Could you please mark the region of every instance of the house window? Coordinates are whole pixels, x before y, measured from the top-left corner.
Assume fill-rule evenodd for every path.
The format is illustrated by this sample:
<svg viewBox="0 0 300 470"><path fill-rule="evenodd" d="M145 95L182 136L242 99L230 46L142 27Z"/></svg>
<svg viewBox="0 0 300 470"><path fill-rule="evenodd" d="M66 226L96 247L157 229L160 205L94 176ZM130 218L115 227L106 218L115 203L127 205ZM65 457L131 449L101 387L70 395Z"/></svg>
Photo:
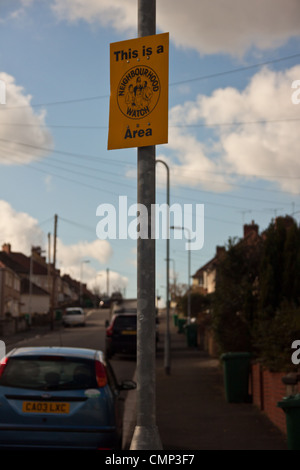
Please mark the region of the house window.
<svg viewBox="0 0 300 470"><path fill-rule="evenodd" d="M7 271L5 273L5 285L9 287L13 287L13 279L11 274Z"/></svg>
<svg viewBox="0 0 300 470"><path fill-rule="evenodd" d="M20 290L20 281L18 277L15 277L14 280L14 290L19 292Z"/></svg>

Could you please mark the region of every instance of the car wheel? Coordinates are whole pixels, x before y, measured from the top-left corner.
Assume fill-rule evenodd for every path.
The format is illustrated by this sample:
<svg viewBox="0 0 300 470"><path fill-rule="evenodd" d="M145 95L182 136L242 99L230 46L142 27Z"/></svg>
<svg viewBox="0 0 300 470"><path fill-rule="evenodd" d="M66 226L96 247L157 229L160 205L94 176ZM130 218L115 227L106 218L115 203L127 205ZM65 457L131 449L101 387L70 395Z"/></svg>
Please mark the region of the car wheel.
<svg viewBox="0 0 300 470"><path fill-rule="evenodd" d="M116 450L120 450L119 451L123 450L123 437L122 434L119 438L117 445L117 446Z"/></svg>

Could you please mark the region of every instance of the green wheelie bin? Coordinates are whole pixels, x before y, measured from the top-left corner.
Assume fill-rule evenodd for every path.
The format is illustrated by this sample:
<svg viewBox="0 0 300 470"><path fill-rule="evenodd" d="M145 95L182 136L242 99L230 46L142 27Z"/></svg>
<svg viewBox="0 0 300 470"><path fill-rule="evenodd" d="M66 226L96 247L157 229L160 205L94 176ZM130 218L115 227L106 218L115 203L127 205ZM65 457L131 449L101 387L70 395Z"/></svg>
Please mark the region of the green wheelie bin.
<svg viewBox="0 0 300 470"><path fill-rule="evenodd" d="M249 386L251 353L247 352L230 352L222 354L221 359L223 363L225 392L226 400L229 403L250 403Z"/></svg>
<svg viewBox="0 0 300 470"><path fill-rule="evenodd" d="M185 325L185 329L187 341L187 346L190 347L197 347L197 325L196 323L193 323Z"/></svg>
<svg viewBox="0 0 300 470"><path fill-rule="evenodd" d="M184 334L184 327L187 321L185 318L180 318L179 316L178 321L178 333L182 334L183 332Z"/></svg>
<svg viewBox="0 0 300 470"><path fill-rule="evenodd" d="M287 438L288 450L300 450L300 394L290 395L292 396L284 397L281 401L277 403L277 406L281 408L285 412L286 418Z"/></svg>

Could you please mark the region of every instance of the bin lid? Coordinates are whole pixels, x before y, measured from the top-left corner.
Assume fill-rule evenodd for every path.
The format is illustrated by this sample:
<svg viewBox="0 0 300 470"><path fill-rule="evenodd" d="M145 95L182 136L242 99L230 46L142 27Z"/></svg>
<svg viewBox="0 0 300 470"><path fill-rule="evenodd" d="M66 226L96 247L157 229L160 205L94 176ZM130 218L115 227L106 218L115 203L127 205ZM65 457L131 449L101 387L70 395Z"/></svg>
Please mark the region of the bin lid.
<svg viewBox="0 0 300 470"><path fill-rule="evenodd" d="M223 360L245 358L250 358L252 354L249 352L229 352L221 355L221 359Z"/></svg>
<svg viewBox="0 0 300 470"><path fill-rule="evenodd" d="M283 397L282 401L278 402L277 405L278 407L283 408L291 408L300 407L300 394L295 394L297 395L286 396L288 397Z"/></svg>

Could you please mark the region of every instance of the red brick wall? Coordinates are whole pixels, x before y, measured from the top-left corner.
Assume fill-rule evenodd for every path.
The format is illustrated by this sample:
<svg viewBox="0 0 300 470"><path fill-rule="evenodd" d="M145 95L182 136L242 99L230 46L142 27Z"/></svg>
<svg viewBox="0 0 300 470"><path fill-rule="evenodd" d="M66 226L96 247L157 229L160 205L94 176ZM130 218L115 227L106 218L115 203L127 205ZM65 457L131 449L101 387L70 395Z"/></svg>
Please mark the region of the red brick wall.
<svg viewBox="0 0 300 470"><path fill-rule="evenodd" d="M259 365L258 364L254 364L253 366L252 364L252 373L251 380L253 403L261 410L263 410L264 406L262 393L261 386L261 370Z"/></svg>
<svg viewBox="0 0 300 470"><path fill-rule="evenodd" d="M252 370L251 385L252 389L253 403L255 405L268 416L269 419L282 431L286 434L286 424L285 413L281 408L277 407L277 403L282 400L283 397L287 395L286 387L282 382L282 377L286 374L282 373L274 373L262 368L259 364L252 364Z"/></svg>

